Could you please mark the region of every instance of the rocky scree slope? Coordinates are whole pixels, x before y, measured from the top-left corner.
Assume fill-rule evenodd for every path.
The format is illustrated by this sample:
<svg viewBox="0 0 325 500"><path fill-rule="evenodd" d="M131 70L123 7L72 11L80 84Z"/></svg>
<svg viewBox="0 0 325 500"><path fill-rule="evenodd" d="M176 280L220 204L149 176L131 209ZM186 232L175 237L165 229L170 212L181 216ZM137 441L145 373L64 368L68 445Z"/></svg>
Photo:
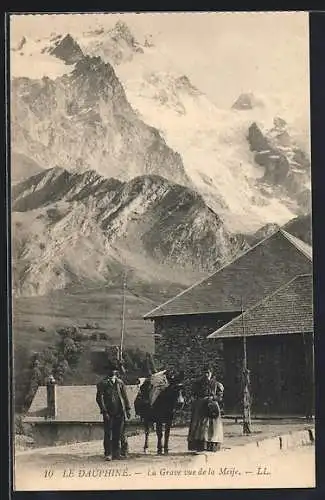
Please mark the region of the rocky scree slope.
<svg viewBox="0 0 325 500"><path fill-rule="evenodd" d="M14 186L12 190L13 278L14 295L43 295L53 290L80 283L105 284L128 268L135 281L140 278L148 281L167 280L188 285L198 278L212 271L232 258L246 246L245 239L229 233L218 216L207 206L201 196L194 191L156 175L138 176L127 183L113 178L107 179L92 171L81 173L77 171L72 172L57 167L40 173Z"/></svg>

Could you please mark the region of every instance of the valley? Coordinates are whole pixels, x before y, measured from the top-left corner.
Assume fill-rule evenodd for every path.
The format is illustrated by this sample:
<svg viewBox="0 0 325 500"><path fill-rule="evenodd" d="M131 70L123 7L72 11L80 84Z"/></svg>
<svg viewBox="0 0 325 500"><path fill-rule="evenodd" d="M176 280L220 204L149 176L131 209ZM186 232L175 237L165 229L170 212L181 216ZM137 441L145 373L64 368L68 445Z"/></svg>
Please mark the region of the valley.
<svg viewBox="0 0 325 500"><path fill-rule="evenodd" d="M89 334L88 351L120 343L123 279L126 274L125 347L153 352L153 323L143 320L144 314L232 260L249 247L280 227L311 244L311 165L309 148L308 119L302 110L281 105L281 100L238 86L238 94L225 106L218 101L187 74L184 64L176 65L159 36L138 38L126 23L120 20L110 27L99 24L91 28L56 31L39 36L26 34L11 45L11 135L13 332L17 383L25 377L30 355L55 345L58 328L77 326ZM85 354L77 371L86 378L92 374ZM68 375L69 383L78 383L76 372ZM220 62L211 58L207 71Z"/></svg>

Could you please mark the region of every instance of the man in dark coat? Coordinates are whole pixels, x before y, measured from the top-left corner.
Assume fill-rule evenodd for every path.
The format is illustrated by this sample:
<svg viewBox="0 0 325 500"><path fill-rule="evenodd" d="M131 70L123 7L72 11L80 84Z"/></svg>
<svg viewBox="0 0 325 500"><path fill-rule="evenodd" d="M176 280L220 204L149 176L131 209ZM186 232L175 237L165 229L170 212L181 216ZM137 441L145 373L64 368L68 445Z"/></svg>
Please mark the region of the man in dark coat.
<svg viewBox="0 0 325 500"><path fill-rule="evenodd" d="M97 384L97 389L96 400L102 414L104 423L104 451L106 460L117 459L127 454L127 442L125 434L125 420L130 418L130 404L127 395L125 386L122 380L118 376L117 367L113 366L109 369L107 377Z"/></svg>

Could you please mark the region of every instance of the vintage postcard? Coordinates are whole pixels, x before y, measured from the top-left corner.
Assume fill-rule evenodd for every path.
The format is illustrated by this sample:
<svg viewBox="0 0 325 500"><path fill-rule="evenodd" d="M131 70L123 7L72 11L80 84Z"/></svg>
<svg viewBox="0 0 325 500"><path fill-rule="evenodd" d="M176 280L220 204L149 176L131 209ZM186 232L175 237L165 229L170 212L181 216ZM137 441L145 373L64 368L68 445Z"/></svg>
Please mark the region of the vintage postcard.
<svg viewBox="0 0 325 500"><path fill-rule="evenodd" d="M309 110L309 45L308 12L160 13L10 14L10 163L11 181L13 384L14 435L13 470L15 490L92 490L266 488L315 487L314 358L311 209L311 175Z"/></svg>

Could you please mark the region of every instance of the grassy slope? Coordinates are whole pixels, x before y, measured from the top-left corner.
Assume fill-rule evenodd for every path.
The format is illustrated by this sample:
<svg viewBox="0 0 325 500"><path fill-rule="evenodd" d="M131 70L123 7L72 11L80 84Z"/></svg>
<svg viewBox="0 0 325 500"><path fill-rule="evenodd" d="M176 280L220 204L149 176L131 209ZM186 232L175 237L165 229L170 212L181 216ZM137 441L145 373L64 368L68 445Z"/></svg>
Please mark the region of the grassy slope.
<svg viewBox="0 0 325 500"><path fill-rule="evenodd" d="M96 384L100 377L99 373L95 372L92 360L91 350L101 350L107 346L119 344L121 327L122 295L120 288L108 287L80 289L74 289L57 292L47 296L15 298L13 302L13 334L14 356L14 379L16 390L15 404L18 410L23 402L28 386L26 377L29 378L29 361L31 353L40 351L49 346L55 344L59 337L55 329L68 325L75 325L83 327L88 323L92 324L97 323L98 327L92 329L82 330L88 334L104 332L109 338L105 340L89 340L84 344L85 350L80 359L78 365L67 373L65 379L65 384L71 385L78 384ZM143 315L165 300L177 294L185 286L174 284L158 284L138 283L130 285L131 290L126 292L125 347L139 348L145 351L153 352L154 345L152 321L143 321ZM44 327L45 331L40 331L40 327Z"/></svg>
<svg viewBox="0 0 325 500"><path fill-rule="evenodd" d="M55 328L67 325L76 325L83 326L87 323L98 323L99 328L86 332L105 332L110 338L112 343L118 343L121 329L122 294L119 288L101 287L87 290L77 289L66 291L60 291L43 297L23 297L14 299L13 306L13 333L14 345L26 346L31 351L38 351L56 340ZM133 285L131 290L126 292L125 339L125 345L129 347L137 347L151 351L153 347L153 324L149 321L143 321L143 315L168 298L178 293L183 287L174 283L163 288L158 284L151 285L139 283L137 286ZM45 332L39 330L40 327L45 327Z"/></svg>

